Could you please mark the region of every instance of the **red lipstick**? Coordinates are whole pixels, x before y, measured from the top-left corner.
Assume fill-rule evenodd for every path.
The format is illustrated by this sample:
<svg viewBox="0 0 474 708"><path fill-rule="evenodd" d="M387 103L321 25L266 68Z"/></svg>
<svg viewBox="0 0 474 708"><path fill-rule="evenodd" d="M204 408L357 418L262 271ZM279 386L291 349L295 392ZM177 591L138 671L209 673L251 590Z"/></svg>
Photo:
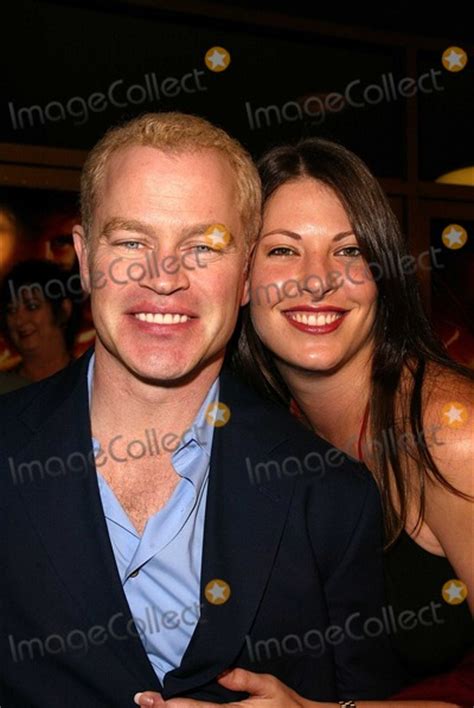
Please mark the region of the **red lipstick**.
<svg viewBox="0 0 474 708"><path fill-rule="evenodd" d="M349 311L342 308L332 306L318 307L305 305L297 307L293 307L281 312L286 318L290 325L301 331L314 335L327 334L331 333L338 329L341 325ZM298 321L295 317L295 313L299 313L307 316L303 318L307 321ZM328 316L329 321L325 321L321 318L324 315Z"/></svg>

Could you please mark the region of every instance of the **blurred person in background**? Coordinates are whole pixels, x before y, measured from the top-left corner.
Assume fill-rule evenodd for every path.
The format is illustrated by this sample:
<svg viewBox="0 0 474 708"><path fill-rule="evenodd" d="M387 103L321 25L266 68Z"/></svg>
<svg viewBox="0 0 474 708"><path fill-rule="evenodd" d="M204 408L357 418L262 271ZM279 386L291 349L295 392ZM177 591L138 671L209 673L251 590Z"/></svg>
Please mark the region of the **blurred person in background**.
<svg viewBox="0 0 474 708"><path fill-rule="evenodd" d="M0 289L0 326L8 343L18 354L18 364L8 372L3 372L0 381L0 391L4 393L32 382L41 380L59 371L71 362L77 316L70 298L67 293L63 271L56 263L40 260L32 259L16 264L6 275Z"/></svg>

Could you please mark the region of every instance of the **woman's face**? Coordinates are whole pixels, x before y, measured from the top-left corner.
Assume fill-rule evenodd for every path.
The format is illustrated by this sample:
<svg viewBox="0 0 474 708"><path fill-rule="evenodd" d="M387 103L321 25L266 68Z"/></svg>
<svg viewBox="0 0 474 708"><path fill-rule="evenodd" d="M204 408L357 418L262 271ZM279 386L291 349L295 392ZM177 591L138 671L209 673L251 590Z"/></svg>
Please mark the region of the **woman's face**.
<svg viewBox="0 0 474 708"><path fill-rule="evenodd" d="M52 307L49 301L39 292L38 288L28 287L27 291L23 293L7 306L6 321L10 338L15 347L21 355L45 349L56 343L59 326L55 320Z"/></svg>
<svg viewBox="0 0 474 708"><path fill-rule="evenodd" d="M288 367L326 373L337 370L358 355L371 351L371 337L376 309L377 289L360 251L348 217L340 201L332 190L312 178L301 178L284 184L275 191L265 205L262 231L253 255L251 277L251 315L254 326L261 340L276 357L276 362L280 369Z"/></svg>

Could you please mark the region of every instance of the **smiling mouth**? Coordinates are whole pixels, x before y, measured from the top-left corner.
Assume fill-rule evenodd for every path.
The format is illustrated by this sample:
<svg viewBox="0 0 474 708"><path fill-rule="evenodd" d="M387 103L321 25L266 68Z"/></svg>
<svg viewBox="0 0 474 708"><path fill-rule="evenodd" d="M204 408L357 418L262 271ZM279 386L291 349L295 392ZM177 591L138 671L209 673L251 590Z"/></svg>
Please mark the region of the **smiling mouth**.
<svg viewBox="0 0 474 708"><path fill-rule="evenodd" d="M190 316L179 313L158 313L140 312L138 313L134 313L134 317L143 322L152 323L163 325L171 325L184 323L192 319Z"/></svg>
<svg viewBox="0 0 474 708"><path fill-rule="evenodd" d="M299 312L284 312L285 316L289 319L308 326L322 326L332 324L337 320L342 318L345 313L343 312L334 312L310 314Z"/></svg>

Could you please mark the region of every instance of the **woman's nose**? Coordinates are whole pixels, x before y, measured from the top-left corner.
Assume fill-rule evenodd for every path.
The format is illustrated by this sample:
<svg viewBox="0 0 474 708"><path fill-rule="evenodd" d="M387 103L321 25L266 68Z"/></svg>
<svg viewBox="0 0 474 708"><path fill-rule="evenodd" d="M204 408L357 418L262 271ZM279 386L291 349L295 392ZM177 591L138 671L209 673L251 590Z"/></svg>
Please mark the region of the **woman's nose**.
<svg viewBox="0 0 474 708"><path fill-rule="evenodd" d="M335 271L334 266L330 264L328 260L323 258L315 258L315 256L306 258L302 264L303 270L300 276L301 277L300 284L302 290L310 293L313 300L321 300L329 293L339 288L341 284L341 274L337 271Z"/></svg>

